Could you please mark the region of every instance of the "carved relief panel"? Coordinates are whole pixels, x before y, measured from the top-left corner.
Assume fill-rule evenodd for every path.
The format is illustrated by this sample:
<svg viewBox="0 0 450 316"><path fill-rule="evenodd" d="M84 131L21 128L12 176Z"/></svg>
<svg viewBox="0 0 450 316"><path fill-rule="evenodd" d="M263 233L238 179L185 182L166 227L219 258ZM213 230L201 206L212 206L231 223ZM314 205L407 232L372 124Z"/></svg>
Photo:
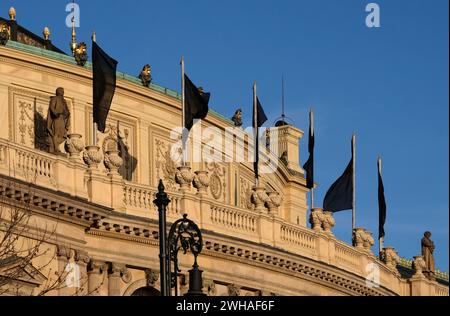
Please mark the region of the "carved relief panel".
<svg viewBox="0 0 450 316"><path fill-rule="evenodd" d="M211 162L213 163L205 163L206 169L209 173L210 179L209 191L212 197L216 200L226 203L228 200L228 196L227 192L228 188L227 186L228 180L228 166L222 163Z"/></svg>
<svg viewBox="0 0 450 316"><path fill-rule="evenodd" d="M151 157L150 158L154 163L153 167L154 169L153 175L154 175L153 183L157 184L161 178L162 179L167 190L178 190L179 186L176 182L175 177L178 170L179 164L172 159L171 155L172 145L175 144L162 136L156 135L153 138L153 149L150 153Z"/></svg>
<svg viewBox="0 0 450 316"><path fill-rule="evenodd" d="M97 132L98 147L101 147L104 157L108 151L118 151L120 156L123 160L123 164L119 171L120 175L122 175L123 179L129 181L137 181L137 171L138 163L136 139L136 123L128 119L120 118L114 114L110 114L107 121L106 126L105 133ZM87 142L88 143L92 142L90 138ZM88 121L91 122L92 118ZM93 124L89 124L90 127Z"/></svg>
<svg viewBox="0 0 450 316"><path fill-rule="evenodd" d="M239 186L239 206L244 209L253 210L254 206L251 200L252 195L253 193L254 181L252 181L246 178L247 177L240 177Z"/></svg>

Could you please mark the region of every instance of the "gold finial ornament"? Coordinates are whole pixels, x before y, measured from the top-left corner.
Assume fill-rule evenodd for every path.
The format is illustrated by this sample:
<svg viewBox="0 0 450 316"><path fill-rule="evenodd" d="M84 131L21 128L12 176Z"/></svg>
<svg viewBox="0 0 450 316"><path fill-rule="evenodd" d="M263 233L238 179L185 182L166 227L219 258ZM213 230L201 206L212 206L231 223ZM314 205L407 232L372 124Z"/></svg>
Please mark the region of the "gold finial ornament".
<svg viewBox="0 0 450 316"><path fill-rule="evenodd" d="M16 11L14 7L11 7L9 10L9 16L11 21L15 21L16 17Z"/></svg>
<svg viewBox="0 0 450 316"><path fill-rule="evenodd" d="M72 19L72 35L70 45L71 50L73 55L75 55L75 51L77 47L76 36L75 23L74 16Z"/></svg>
<svg viewBox="0 0 450 316"><path fill-rule="evenodd" d="M48 27L45 27L43 31L43 35L45 40L49 40L50 38L51 33Z"/></svg>

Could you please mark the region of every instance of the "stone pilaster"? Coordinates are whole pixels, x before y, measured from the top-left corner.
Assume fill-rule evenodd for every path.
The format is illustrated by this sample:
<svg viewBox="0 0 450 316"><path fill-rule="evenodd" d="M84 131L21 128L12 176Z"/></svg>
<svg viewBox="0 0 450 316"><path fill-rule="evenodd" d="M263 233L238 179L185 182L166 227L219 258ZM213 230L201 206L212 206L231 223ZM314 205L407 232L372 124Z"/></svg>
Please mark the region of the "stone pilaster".
<svg viewBox="0 0 450 316"><path fill-rule="evenodd" d="M114 263L110 263L109 265L108 278L108 295L111 296L120 296L121 294L121 287L122 275L123 273L126 269L125 265L121 264Z"/></svg>
<svg viewBox="0 0 450 316"><path fill-rule="evenodd" d="M56 255L58 263L58 275L61 279L61 283L59 287L58 294L58 296L68 296L69 294L70 289L66 286L65 287L65 282L69 273L68 273L67 269L71 258L71 250L69 246L65 245L57 245L56 250Z"/></svg>
<svg viewBox="0 0 450 316"><path fill-rule="evenodd" d="M87 252L82 250L76 250L75 253L75 263L79 266L80 276L80 287L77 292L79 296L84 296L88 294L88 282L87 267L90 261L90 258Z"/></svg>
<svg viewBox="0 0 450 316"><path fill-rule="evenodd" d="M91 260L88 265L88 295L95 296L100 296L102 292L102 288L104 285L106 278L104 277L104 273L107 267L105 262L96 260Z"/></svg>

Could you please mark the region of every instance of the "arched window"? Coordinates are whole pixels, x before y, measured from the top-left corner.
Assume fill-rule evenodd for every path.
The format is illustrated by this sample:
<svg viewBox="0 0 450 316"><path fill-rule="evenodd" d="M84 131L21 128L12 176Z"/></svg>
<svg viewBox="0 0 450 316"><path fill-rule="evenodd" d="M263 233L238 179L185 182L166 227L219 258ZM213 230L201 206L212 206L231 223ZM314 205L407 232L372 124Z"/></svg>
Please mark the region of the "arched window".
<svg viewBox="0 0 450 316"><path fill-rule="evenodd" d="M161 292L152 287L143 287L138 289L130 296L161 296Z"/></svg>

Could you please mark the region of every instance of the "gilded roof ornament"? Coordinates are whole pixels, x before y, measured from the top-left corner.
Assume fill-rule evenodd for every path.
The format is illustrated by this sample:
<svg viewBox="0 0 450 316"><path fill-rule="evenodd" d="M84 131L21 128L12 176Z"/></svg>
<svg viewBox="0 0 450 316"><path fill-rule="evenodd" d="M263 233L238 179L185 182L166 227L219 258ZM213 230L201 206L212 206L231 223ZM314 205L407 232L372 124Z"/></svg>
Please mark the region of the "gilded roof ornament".
<svg viewBox="0 0 450 316"><path fill-rule="evenodd" d="M16 11L14 7L11 7L9 10L9 16L11 21L15 21L16 17Z"/></svg>
<svg viewBox="0 0 450 316"><path fill-rule="evenodd" d="M51 33L48 27L45 27L43 30L43 35L45 40L49 40L50 38Z"/></svg>

